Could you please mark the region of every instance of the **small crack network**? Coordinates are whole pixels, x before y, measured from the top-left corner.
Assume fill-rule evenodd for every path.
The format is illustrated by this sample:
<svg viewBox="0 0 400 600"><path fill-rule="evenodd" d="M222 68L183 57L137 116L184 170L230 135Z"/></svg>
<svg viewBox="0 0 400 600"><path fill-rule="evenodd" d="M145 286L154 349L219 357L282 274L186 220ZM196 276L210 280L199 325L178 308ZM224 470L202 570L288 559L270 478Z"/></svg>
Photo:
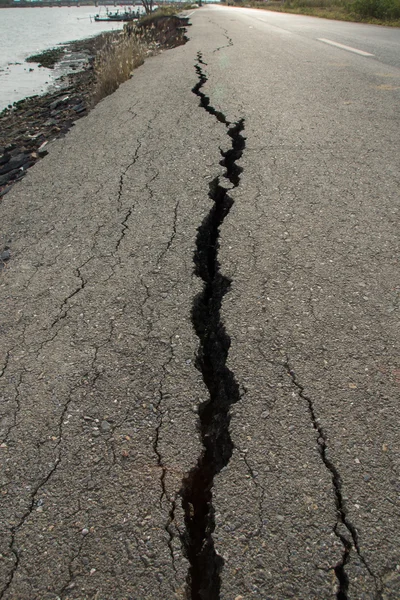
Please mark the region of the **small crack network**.
<svg viewBox="0 0 400 600"><path fill-rule="evenodd" d="M215 476L229 463L233 450L229 429L230 417L229 408L240 399L239 388L233 374L226 365L230 344L230 339L221 320L220 312L223 298L230 289L231 281L221 274L218 259L220 228L233 204L233 200L220 182L220 177L216 177L209 185L209 197L214 204L198 229L194 257L195 273L203 282L203 290L194 300L192 308L192 323L199 340L199 347L196 364L209 391L209 399L199 407L199 429L204 449L196 465L183 480L181 489L182 503L185 515L185 533L181 536L184 550L190 564L187 581L192 600L217 600L220 596L220 575L224 560L215 550L212 534L215 528L214 509L212 503L212 489ZM200 106L226 126L232 147L226 152L221 151L222 159L219 164L225 168L224 176L232 189L239 186L242 169L236 164L245 150L244 119L234 123L229 122L223 113L215 109L210 103L210 98L201 90L207 80L202 68L203 62L201 53L198 53L198 61L195 67L199 82L191 89L200 99Z"/></svg>
<svg viewBox="0 0 400 600"><path fill-rule="evenodd" d="M299 397L306 401L312 425L318 436L317 440L318 448L322 461L331 476L335 499L337 519L333 531L343 545L343 552L341 561L333 568L338 581L337 600L348 600L349 579L345 569L349 562L352 549L354 548L359 558L375 582L376 592L374 598L377 600L381 599L381 591L378 579L369 566L361 553L356 529L349 519L346 510L342 490L342 483L340 475L337 469L328 456L328 446L326 433L319 423L312 400L304 393L304 388L299 382L294 371L290 365L288 358L285 366L287 373L291 377L293 385L297 388ZM342 534L340 525L344 526L347 535Z"/></svg>

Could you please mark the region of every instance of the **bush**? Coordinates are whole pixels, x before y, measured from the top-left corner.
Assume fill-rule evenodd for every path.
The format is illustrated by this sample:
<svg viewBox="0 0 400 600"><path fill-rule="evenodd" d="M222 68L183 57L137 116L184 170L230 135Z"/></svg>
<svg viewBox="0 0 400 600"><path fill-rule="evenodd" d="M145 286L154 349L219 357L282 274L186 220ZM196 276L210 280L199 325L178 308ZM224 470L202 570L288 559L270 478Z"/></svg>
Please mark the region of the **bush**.
<svg viewBox="0 0 400 600"><path fill-rule="evenodd" d="M362 17L374 18L382 20L394 20L400 18L400 0L355 0L355 2L350 5L351 10Z"/></svg>
<svg viewBox="0 0 400 600"><path fill-rule="evenodd" d="M299 8L329 8L343 5L343 0L286 0L284 5L288 7Z"/></svg>

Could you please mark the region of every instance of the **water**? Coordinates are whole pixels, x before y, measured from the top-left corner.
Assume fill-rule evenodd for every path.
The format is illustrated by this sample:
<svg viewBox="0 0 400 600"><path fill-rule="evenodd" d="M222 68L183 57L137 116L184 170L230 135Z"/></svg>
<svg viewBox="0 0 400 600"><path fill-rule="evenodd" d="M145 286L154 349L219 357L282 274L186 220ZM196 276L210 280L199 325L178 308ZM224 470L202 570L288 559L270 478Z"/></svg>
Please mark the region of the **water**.
<svg viewBox="0 0 400 600"><path fill-rule="evenodd" d="M81 6L83 7L25 8L12 8L0 9L0 110L12 103L28 96L45 92L54 82L59 70L54 73L51 69L41 68L35 63L26 63L24 59L31 55L55 46L60 43L87 38L102 32L122 29L123 23L94 22L90 18L100 10L94 6Z"/></svg>

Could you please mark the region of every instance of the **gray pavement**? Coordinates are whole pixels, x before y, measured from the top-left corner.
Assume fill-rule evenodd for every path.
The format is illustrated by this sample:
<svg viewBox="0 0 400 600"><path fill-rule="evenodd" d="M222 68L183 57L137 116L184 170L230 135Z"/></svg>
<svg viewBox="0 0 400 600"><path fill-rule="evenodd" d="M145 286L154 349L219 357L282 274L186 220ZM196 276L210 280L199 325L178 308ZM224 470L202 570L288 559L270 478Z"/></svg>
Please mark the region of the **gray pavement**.
<svg viewBox="0 0 400 600"><path fill-rule="evenodd" d="M4 198L0 208L3 246L11 246L11 258L0 272L1 316L1 522L0 599L127 599L184 598L215 600L282 599L394 600L400 598L399 411L400 385L398 247L399 66L393 58L400 36L397 30L363 26L252 10L205 7L191 15L190 42L149 60L113 95L102 102L63 139L53 143L49 154ZM375 55L367 57L320 41L322 37ZM233 127L243 119L243 132Z"/></svg>

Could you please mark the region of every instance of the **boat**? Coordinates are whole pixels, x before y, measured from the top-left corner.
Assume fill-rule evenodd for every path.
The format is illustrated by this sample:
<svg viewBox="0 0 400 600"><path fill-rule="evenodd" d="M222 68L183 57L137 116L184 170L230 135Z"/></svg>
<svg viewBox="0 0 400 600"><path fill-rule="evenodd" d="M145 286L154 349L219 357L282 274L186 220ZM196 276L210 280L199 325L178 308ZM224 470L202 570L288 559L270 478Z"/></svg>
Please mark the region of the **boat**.
<svg viewBox="0 0 400 600"><path fill-rule="evenodd" d="M107 8L106 14L101 15L100 13L94 16L94 21L99 22L127 22L139 19L141 15L138 9L136 12L130 9L123 12L115 11L117 12L110 12Z"/></svg>

